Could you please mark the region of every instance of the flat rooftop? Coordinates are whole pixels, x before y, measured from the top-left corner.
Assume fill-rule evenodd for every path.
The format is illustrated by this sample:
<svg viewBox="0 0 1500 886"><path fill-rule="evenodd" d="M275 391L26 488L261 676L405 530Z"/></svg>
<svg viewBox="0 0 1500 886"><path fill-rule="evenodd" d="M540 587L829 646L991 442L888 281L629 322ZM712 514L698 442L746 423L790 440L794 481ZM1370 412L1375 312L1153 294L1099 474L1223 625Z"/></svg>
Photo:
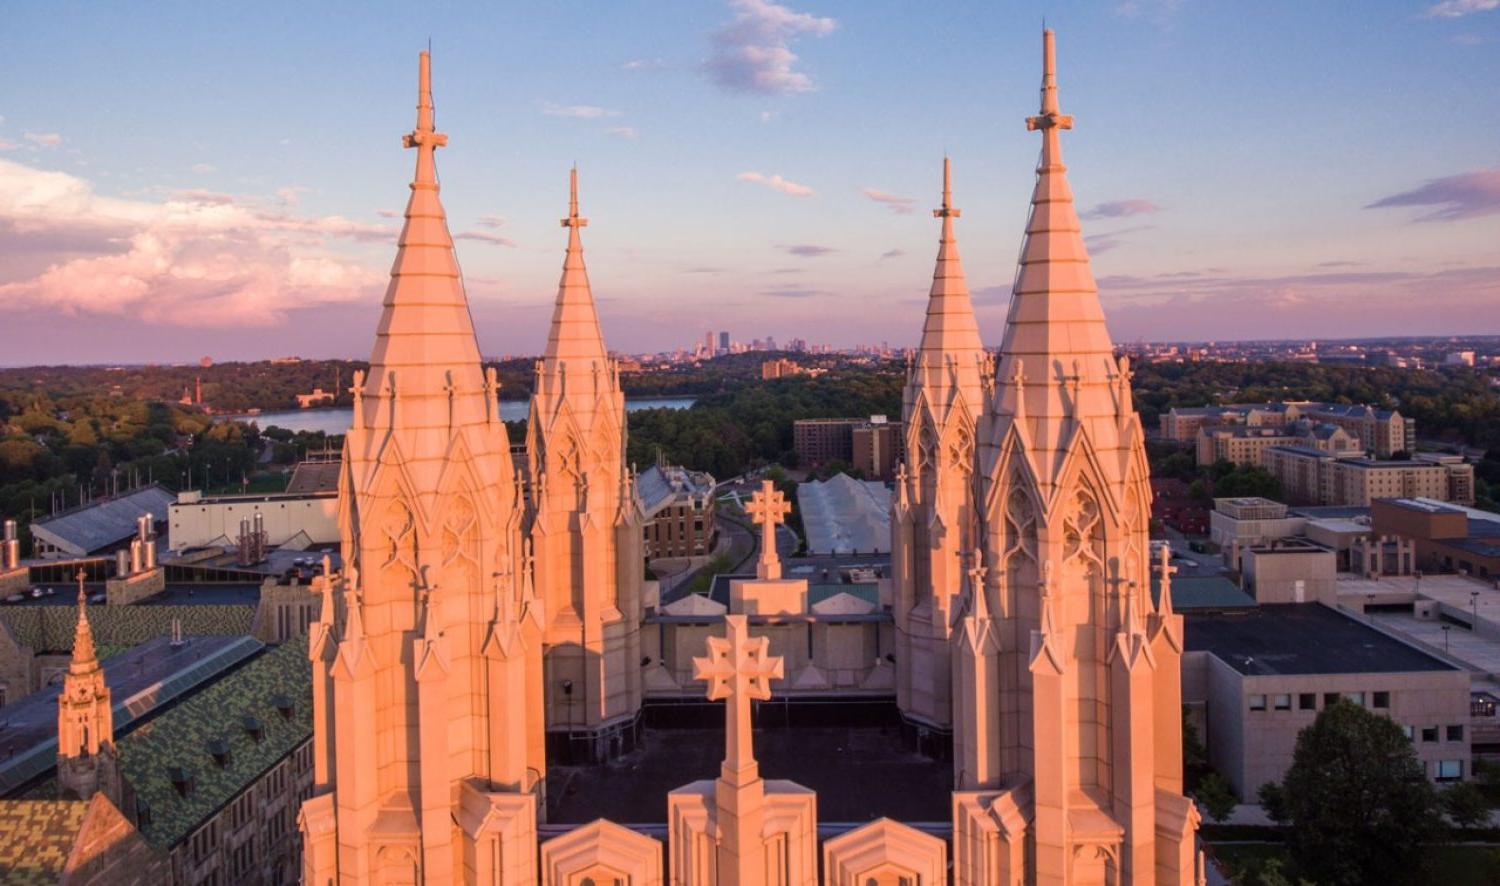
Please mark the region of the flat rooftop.
<svg viewBox="0 0 1500 886"><path fill-rule="evenodd" d="M754 747L762 778L791 780L817 792L819 822L864 822L883 816L907 822L948 822L951 818L952 767L949 762L935 760L904 749L896 725L882 726L796 726L754 729ZM665 822L667 811L666 793L694 781L717 779L724 752L723 728L647 728L638 749L610 763L590 766L549 766L548 823L587 823L601 817L624 824Z"/></svg>
<svg viewBox="0 0 1500 886"><path fill-rule="evenodd" d="M1267 605L1232 613L1188 613L1185 620L1185 650L1212 653L1244 676L1451 671L1458 669L1389 636L1360 621L1316 603Z"/></svg>

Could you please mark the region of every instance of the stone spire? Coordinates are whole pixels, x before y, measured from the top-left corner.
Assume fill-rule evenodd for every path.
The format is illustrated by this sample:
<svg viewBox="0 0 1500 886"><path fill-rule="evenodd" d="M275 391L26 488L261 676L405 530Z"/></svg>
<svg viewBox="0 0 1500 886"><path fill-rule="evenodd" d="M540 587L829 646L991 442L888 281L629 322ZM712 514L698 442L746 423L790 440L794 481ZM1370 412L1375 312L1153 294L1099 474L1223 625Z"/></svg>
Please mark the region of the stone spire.
<svg viewBox="0 0 1500 886"><path fill-rule="evenodd" d="M122 789L113 742L113 722L111 698L104 671L99 662L88 618L84 585L85 573L81 568L77 574L78 590L78 618L69 670L64 675L58 702L58 783L63 796L86 799L102 791L118 806L122 800Z"/></svg>
<svg viewBox="0 0 1500 886"><path fill-rule="evenodd" d="M441 201L435 162L435 150L448 144L448 135L435 131L429 53L420 54L417 120L414 130L402 138L405 147L416 150L415 173L372 353L354 427L372 430L403 430L414 432L400 442L423 498L430 498L436 486L436 470L447 447L450 428L487 423L492 417L470 310Z"/></svg>
<svg viewBox="0 0 1500 886"><path fill-rule="evenodd" d="M1043 73L1039 114L1026 118L1027 130L1041 132L1042 144L1027 227L1000 350L998 376L1009 381L1024 360L1024 384L1001 385L997 406L999 412L1024 414L1043 488L1053 484L1068 436L1076 424L1090 425L1089 432L1104 431L1097 420L1117 418L1111 387L1117 368L1061 153L1060 132L1073 129L1073 117L1060 112L1053 31L1044 32ZM1105 432L1093 442L1110 447L1117 433Z"/></svg>
<svg viewBox="0 0 1500 886"><path fill-rule="evenodd" d="M926 730L947 733L952 723L950 649L964 576L960 552L977 547L972 535L972 473L977 430L985 414L991 364L981 342L957 246L954 223L962 212L953 205L951 160L944 158L941 206L932 213L942 221L939 245L919 349L909 366L902 400L907 470L893 509L893 589L895 594L897 699L904 716Z"/></svg>
<svg viewBox="0 0 1500 886"><path fill-rule="evenodd" d="M576 166L570 170L569 215L559 223L568 230L568 242L549 336L544 353L544 361L570 364L578 372L593 371L593 364L604 364L608 359L597 317L584 260L580 232L589 222L579 214L578 171Z"/></svg>
<svg viewBox="0 0 1500 886"><path fill-rule="evenodd" d="M1061 157L1060 133L1074 124L1059 108L1053 33L1045 30L1040 110L1026 125L1042 135L1041 156L979 461L983 548L992 576L993 614L1005 640L999 652L998 693L968 695L955 741L983 777L959 785L956 809L987 808L984 818L962 811L955 832L1015 813L1027 823L1003 836L1001 880L1025 875L1040 886L1085 882L1187 886L1196 882L1195 811L1181 792L1180 647L1173 644L1181 617L1147 611L1140 590L1150 586L1149 477L1141 425L1128 396L1128 365L1115 361ZM956 840L955 882L988 882L994 873L987 858ZM1001 735L999 743L984 742L986 732Z"/></svg>
<svg viewBox="0 0 1500 886"><path fill-rule="evenodd" d="M395 875L378 871L380 864L419 866L423 883L452 882L455 861L489 839L456 824L456 803L501 807L532 822L546 769L543 748L524 739L544 713L526 694L522 674L541 668L540 651L500 661L485 652L497 618L515 619L515 607L497 598L493 576L513 571L521 549L521 502L507 435L498 413L498 383L483 365L440 195L434 152L448 141L435 127L429 53L420 53L416 126L402 142L416 154L414 175L367 376L356 375L352 424L346 439L338 499L344 575L325 589L325 615L332 623L316 627L319 638L337 638L336 652L326 640L314 654L314 759L327 765L303 811L302 827L309 880L372 881ZM396 862L381 854L383 840L406 846L412 855Z"/></svg>
<svg viewBox="0 0 1500 886"><path fill-rule="evenodd" d="M87 673L97 669L96 650L87 613L86 595L84 583L85 573L81 568L77 574L78 588L77 599L78 617L75 629L75 638L70 665L70 670L75 673Z"/></svg>
<svg viewBox="0 0 1500 886"><path fill-rule="evenodd" d="M548 620L546 635L548 729L571 733L574 746L592 746L605 755L629 745L611 734L628 729L640 707L639 674L639 642L641 575L639 526L619 520L631 488L625 469L625 405L616 364L610 359L599 327L579 234L588 221L579 214L577 168L570 172L569 213L561 222L569 234L547 345L536 372L527 425L527 450L535 509L529 532L535 548L535 580Z"/></svg>

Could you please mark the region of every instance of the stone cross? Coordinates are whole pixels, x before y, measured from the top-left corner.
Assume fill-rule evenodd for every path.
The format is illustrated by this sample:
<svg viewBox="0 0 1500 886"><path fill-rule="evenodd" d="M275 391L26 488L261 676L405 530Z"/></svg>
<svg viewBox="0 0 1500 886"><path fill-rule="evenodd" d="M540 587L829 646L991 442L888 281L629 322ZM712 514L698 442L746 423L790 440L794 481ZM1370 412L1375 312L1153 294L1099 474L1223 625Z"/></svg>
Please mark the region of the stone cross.
<svg viewBox="0 0 1500 886"><path fill-rule="evenodd" d="M740 786L759 779L752 743L750 700L767 700L771 697L770 680L784 677L783 658L768 655L769 641L766 637L749 638L746 615L725 615L725 637L707 637L707 656L693 659L693 679L708 681L706 696L711 701L726 700L726 750L721 769L722 778L731 785Z"/></svg>
<svg viewBox="0 0 1500 886"><path fill-rule="evenodd" d="M757 570L757 578L761 580L777 580L781 578L781 566L776 550L776 526L783 522L792 507L770 479L762 481L762 489L752 495L751 502L746 508L753 522L761 526L761 549Z"/></svg>

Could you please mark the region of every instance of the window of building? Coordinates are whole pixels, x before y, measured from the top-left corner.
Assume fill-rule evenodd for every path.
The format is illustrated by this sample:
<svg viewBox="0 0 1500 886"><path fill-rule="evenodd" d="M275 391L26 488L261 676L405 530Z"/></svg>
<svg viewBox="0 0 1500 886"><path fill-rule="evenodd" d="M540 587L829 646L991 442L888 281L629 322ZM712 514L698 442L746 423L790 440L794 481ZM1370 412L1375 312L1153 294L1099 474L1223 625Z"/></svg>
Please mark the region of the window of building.
<svg viewBox="0 0 1500 886"><path fill-rule="evenodd" d="M1334 704L1340 697L1341 694L1334 692L1324 694L1324 703L1325 707Z"/></svg>
<svg viewBox="0 0 1500 886"><path fill-rule="evenodd" d="M1343 697L1355 704L1363 706L1365 703L1365 692L1348 692L1343 693Z"/></svg>
<svg viewBox="0 0 1500 886"><path fill-rule="evenodd" d="M1278 694L1273 697L1273 702L1275 710L1282 711L1287 710L1291 710L1292 704L1290 694Z"/></svg>
<svg viewBox="0 0 1500 886"><path fill-rule="evenodd" d="M1249 708L1253 711L1262 711L1266 710L1266 706L1267 700L1265 695L1261 694L1249 695Z"/></svg>
<svg viewBox="0 0 1500 886"><path fill-rule="evenodd" d="M1390 706L1390 693L1387 691L1375 691L1372 695L1372 706L1377 709L1388 709Z"/></svg>
<svg viewBox="0 0 1500 886"><path fill-rule="evenodd" d="M1435 780L1441 782L1456 781L1462 779L1463 765L1461 760L1442 760L1435 763L1436 769Z"/></svg>
<svg viewBox="0 0 1500 886"><path fill-rule="evenodd" d="M1401 725L1401 729L1405 737L1410 741L1415 741L1415 727L1410 725Z"/></svg>
<svg viewBox="0 0 1500 886"><path fill-rule="evenodd" d="M1421 731L1422 742L1437 742L1439 731L1437 726L1432 726L1428 727L1423 727Z"/></svg>
<svg viewBox="0 0 1500 886"><path fill-rule="evenodd" d="M1299 696L1298 705L1300 710L1315 710L1317 706L1317 698L1315 693L1301 693Z"/></svg>
<svg viewBox="0 0 1500 886"><path fill-rule="evenodd" d="M1464 729L1463 725L1448 725L1446 728L1446 740L1451 741L1463 741L1464 737Z"/></svg>

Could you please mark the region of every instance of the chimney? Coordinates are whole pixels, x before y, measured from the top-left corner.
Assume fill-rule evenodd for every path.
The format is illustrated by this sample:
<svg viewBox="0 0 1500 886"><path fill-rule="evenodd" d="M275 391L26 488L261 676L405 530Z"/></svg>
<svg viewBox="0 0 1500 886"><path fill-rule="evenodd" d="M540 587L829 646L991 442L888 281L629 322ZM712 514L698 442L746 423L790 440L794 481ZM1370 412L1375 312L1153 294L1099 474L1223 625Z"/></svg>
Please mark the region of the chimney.
<svg viewBox="0 0 1500 886"><path fill-rule="evenodd" d="M17 524L15 520L9 519L4 522L4 545L3 558L0 558L0 566L7 570L12 570L19 567L19 541L17 535Z"/></svg>
<svg viewBox="0 0 1500 886"><path fill-rule="evenodd" d="M137 519L137 537L143 544L147 542L151 534L152 524L152 516L148 513L140 515Z"/></svg>
<svg viewBox="0 0 1500 886"><path fill-rule="evenodd" d="M123 577L129 573L130 565L130 552L123 548L116 551L116 576Z"/></svg>
<svg viewBox="0 0 1500 886"><path fill-rule="evenodd" d="M133 575L142 571L143 560L142 557L143 545L139 539L132 539L130 546L130 574Z"/></svg>

